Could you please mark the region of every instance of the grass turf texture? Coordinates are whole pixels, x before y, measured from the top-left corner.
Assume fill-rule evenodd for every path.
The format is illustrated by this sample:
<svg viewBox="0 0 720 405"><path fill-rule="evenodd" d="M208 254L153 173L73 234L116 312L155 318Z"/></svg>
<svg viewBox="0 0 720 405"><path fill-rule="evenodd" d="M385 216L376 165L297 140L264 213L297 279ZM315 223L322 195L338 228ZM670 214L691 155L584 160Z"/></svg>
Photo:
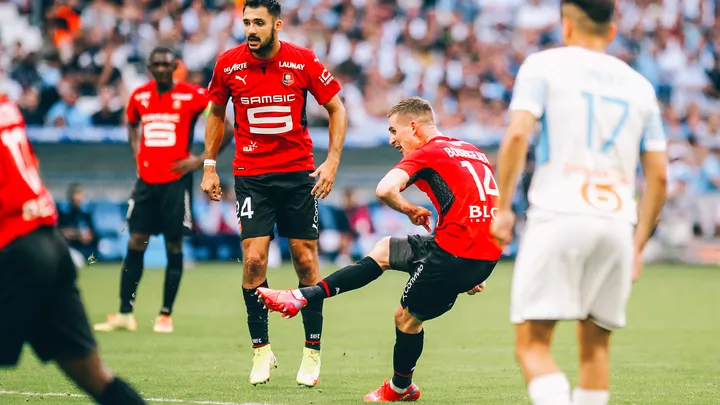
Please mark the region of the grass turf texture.
<svg viewBox="0 0 720 405"><path fill-rule="evenodd" d="M294 378L300 363L304 338L300 316L288 321L270 313L270 337L279 365L268 385L253 387L247 383L252 355L241 293L241 268L239 264L204 264L186 272L174 312L175 334L165 335L152 333L152 322L161 305L164 271L147 270L140 285L136 307L139 331L98 334L102 355L111 368L139 389L145 397L199 401L275 404L362 404L362 397L391 376L394 335L393 314L407 276L392 271L364 289L326 301L323 341L323 371L317 389L298 389ZM629 308L629 328L614 335L612 343L612 404L720 404L720 352L719 348L720 268L677 266L651 266L634 289ZM421 404L529 404L523 380L513 355L514 333L508 320L511 265L503 262L490 278L486 291L473 297L462 295L452 312L427 324L424 352L414 378L423 391ZM91 402L82 398L12 394L8 391L43 393L80 393L54 366L41 366L27 348L18 370L0 370L0 404L85 404ZM118 310L119 265L93 265L80 271L81 289L92 323L103 321L105 314ZM565 322L558 330L552 349L558 361L573 383L577 376L574 325ZM269 271L269 286L276 288L296 287L298 281L290 267Z"/></svg>

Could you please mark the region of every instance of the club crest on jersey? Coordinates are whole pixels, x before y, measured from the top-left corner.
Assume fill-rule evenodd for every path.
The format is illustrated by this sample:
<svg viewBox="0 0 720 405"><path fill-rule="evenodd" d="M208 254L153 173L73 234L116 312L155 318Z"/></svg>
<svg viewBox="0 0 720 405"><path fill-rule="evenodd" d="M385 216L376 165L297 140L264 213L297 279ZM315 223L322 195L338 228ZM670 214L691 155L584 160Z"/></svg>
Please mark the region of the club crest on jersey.
<svg viewBox="0 0 720 405"><path fill-rule="evenodd" d="M182 104L181 100L177 99L173 101L173 108L177 110L181 109Z"/></svg>
<svg viewBox="0 0 720 405"><path fill-rule="evenodd" d="M282 81L284 85L288 86L294 83L294 79L292 74L288 72L284 73L283 74Z"/></svg>

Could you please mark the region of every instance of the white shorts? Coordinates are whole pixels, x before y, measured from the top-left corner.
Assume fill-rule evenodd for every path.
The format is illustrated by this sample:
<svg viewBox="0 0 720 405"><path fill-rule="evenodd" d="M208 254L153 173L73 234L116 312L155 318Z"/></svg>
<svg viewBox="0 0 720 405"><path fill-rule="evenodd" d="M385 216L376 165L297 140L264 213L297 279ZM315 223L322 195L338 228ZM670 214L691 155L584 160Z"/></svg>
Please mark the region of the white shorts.
<svg viewBox="0 0 720 405"><path fill-rule="evenodd" d="M527 320L584 320L590 318L599 326L609 330L623 328L626 323L626 305L630 295L634 257L633 238L633 227L630 223L600 218L574 216L549 220L529 219L521 239L514 270L511 299L511 322L522 323Z"/></svg>

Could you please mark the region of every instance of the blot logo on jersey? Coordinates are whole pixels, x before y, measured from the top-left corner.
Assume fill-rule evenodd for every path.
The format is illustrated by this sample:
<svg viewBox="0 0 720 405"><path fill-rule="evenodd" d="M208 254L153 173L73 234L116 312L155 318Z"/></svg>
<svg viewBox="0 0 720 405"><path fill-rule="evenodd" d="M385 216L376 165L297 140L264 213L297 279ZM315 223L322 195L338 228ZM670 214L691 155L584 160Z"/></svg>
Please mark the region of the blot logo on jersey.
<svg viewBox="0 0 720 405"><path fill-rule="evenodd" d="M490 208L486 205L484 206L469 206L469 219L471 223L485 222L485 221L494 219L496 213L498 209L496 207Z"/></svg>
<svg viewBox="0 0 720 405"><path fill-rule="evenodd" d="M284 73L283 74L282 81L284 85L288 86L294 83L294 79L292 74L288 72Z"/></svg>

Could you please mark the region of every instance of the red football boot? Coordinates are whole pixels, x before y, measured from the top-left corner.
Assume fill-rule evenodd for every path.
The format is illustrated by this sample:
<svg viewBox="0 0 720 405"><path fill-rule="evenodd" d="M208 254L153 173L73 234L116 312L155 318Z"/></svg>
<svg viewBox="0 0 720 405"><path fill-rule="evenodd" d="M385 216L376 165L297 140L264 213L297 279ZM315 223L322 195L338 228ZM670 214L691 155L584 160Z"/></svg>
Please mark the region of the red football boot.
<svg viewBox="0 0 720 405"><path fill-rule="evenodd" d="M364 402L388 402L411 401L415 401L419 399L421 394L420 389L413 383L405 392L401 394L392 389L389 381L385 380L383 385L378 389L368 394L364 398Z"/></svg>
<svg viewBox="0 0 720 405"><path fill-rule="evenodd" d="M257 287L257 294L263 301L266 308L272 311L282 312L284 318L291 318L297 315L303 307L307 305L308 301L298 292L289 289L280 291L262 287Z"/></svg>

